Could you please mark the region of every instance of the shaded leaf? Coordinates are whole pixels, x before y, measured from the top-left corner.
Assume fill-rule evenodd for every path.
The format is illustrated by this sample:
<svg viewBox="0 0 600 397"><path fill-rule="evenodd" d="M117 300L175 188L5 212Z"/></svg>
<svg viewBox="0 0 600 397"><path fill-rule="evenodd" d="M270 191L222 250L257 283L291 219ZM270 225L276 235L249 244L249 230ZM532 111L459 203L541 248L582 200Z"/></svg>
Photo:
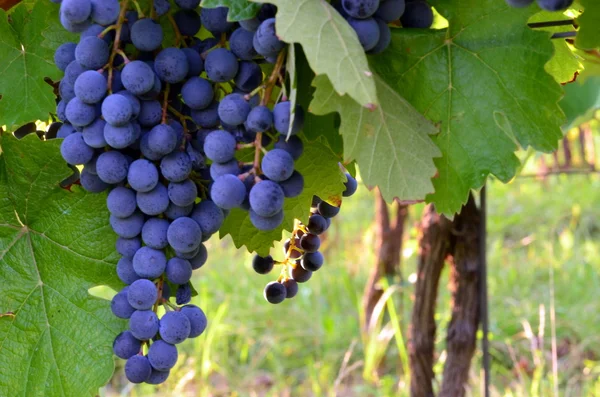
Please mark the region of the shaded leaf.
<svg viewBox="0 0 600 397"><path fill-rule="evenodd" d="M253 3L247 0L202 0L201 7L208 8L226 7L230 9L226 18L230 21L239 21L254 18L260 9L261 5L260 3Z"/></svg>

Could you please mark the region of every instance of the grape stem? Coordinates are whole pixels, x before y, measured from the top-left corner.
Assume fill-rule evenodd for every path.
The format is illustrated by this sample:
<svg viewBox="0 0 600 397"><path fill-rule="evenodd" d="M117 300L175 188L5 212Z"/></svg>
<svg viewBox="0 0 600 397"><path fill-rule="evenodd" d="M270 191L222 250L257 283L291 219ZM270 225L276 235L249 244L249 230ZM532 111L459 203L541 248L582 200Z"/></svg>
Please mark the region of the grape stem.
<svg viewBox="0 0 600 397"><path fill-rule="evenodd" d="M167 16L174 30L176 38L175 45L175 47L179 48L182 44L185 47L187 47L186 43L182 40L182 36L180 31L171 13L170 12Z"/></svg>
<svg viewBox="0 0 600 397"><path fill-rule="evenodd" d="M170 89L170 85L168 82L164 91L164 97L162 109L162 124L165 124L167 120L168 97L169 95Z"/></svg>
<svg viewBox="0 0 600 397"><path fill-rule="evenodd" d="M268 103L275 85L277 83L281 68L283 67L286 56L285 50L282 50L279 54L274 68L266 84L261 101L261 106L266 106ZM253 170L256 175L259 175L260 171L260 154L263 150L262 145L262 138L263 132L257 132L254 144L255 146L255 152Z"/></svg>
<svg viewBox="0 0 600 397"><path fill-rule="evenodd" d="M136 9L138 13L139 19L141 19L145 17L139 4L138 1L134 0L132 0Z"/></svg>
<svg viewBox="0 0 600 397"><path fill-rule="evenodd" d="M116 52L117 54L122 56L125 64L129 63L130 61L129 59L123 50L119 49L117 49Z"/></svg>
<svg viewBox="0 0 600 397"><path fill-rule="evenodd" d="M112 51L108 63L108 91L112 94L112 84L113 66L114 60L119 50L121 33L123 24L125 20L128 3L129 0L123 0L121 7L120 13L116 25L116 35L114 41Z"/></svg>
<svg viewBox="0 0 600 397"><path fill-rule="evenodd" d="M101 38L102 38L111 31L116 29L116 25L111 25L106 28L96 37Z"/></svg>
<svg viewBox="0 0 600 397"><path fill-rule="evenodd" d="M159 305L162 300L163 300L162 295L163 291L164 277L162 274L161 277L158 279L157 286L158 297L155 303L152 310L156 313Z"/></svg>

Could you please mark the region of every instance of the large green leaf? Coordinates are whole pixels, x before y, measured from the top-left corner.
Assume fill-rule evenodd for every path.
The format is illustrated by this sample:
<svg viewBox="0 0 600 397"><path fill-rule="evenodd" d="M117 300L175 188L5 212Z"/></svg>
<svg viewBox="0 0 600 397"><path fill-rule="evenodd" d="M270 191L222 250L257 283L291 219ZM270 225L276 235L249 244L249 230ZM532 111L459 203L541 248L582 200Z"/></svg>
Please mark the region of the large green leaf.
<svg viewBox="0 0 600 397"><path fill-rule="evenodd" d="M202 0L201 6L205 8L227 7L229 10L227 17L228 21L239 21L253 18L257 13L262 5L258 3L252 3L247 0Z"/></svg>
<svg viewBox="0 0 600 397"><path fill-rule="evenodd" d="M436 133L435 128L395 91L379 78L375 78L381 106L374 111L367 110L347 96L339 96L325 76L316 76L313 85L317 88L309 110L319 115L337 111L341 118L340 132L344 141L344 154L346 161L356 160L361 172L361 177L368 186L378 186L385 200L390 202L395 198L405 201L421 200L434 190L430 179L436 174L433 158L441 155L428 134Z"/></svg>
<svg viewBox="0 0 600 397"><path fill-rule="evenodd" d="M240 209L235 209L231 211L220 230L221 238L230 233L236 248L245 245L249 252L256 252L261 255L267 255L274 242L281 239L283 230L292 231L295 218L307 222L309 216L313 194L335 203L341 198L341 194L344 189L345 178L338 165L338 159L328 146L319 141L305 142L304 153L295 163L295 169L304 176L304 191L296 198L286 198L284 205L284 220L281 226L274 230L267 232L258 231L251 223L249 213Z"/></svg>
<svg viewBox="0 0 600 397"><path fill-rule="evenodd" d="M0 10L0 97L0 125L12 126L24 124L31 121L48 119L49 113L54 111L56 105L52 87L43 81L46 76L54 80L61 78L61 71L53 64L54 49L60 44L59 39L65 37L57 32L58 14L58 5L48 1L37 1L32 11L28 11L26 5L22 4L14 8L9 18L5 11Z"/></svg>
<svg viewBox="0 0 600 397"><path fill-rule="evenodd" d="M0 136L0 281L2 296L0 300L0 314L13 313L0 317L0 395L14 397L95 396L99 387L109 381L114 369L111 345L114 337L125 324L111 314L109 302L90 296L87 289L99 285L121 286L115 271L117 256L114 250L115 236L110 230L104 195L91 195L76 187L70 192L59 187L58 183L71 173L59 154L59 141L42 142L33 133L20 141L9 135Z"/></svg>
<svg viewBox="0 0 600 397"><path fill-rule="evenodd" d="M374 81L363 49L354 30L332 6L325 0L267 0L278 7L276 22L277 35L283 40L289 43L297 43L301 44L307 59L312 69L317 75L326 74L339 94L347 94L360 104L369 108L373 108L379 104Z"/></svg>
<svg viewBox="0 0 600 397"><path fill-rule="evenodd" d="M579 30L576 38L575 45L580 48L585 49L592 49L600 47L600 2L597 0L579 0L584 9L584 11L577 20L579 26Z"/></svg>
<svg viewBox="0 0 600 397"><path fill-rule="evenodd" d="M389 85L395 89L428 118L441 125L441 133L433 138L444 155L435 161L440 175L433 180L436 192L426 198L435 204L438 211L448 214L456 213L466 201L470 190L480 188L490 173L506 182L513 177L520 163L514 153L521 146L548 152L555 149L562 134L560 128L565 117L557 104L562 94L561 86L543 69L554 51L547 32L537 32L527 28L527 20L534 8L520 9L509 7L503 0L439 0L430 2L449 22L448 29L439 31L400 29L394 29L391 46L383 54L375 56L371 65Z"/></svg>
<svg viewBox="0 0 600 397"><path fill-rule="evenodd" d="M565 95L559 104L567 116L567 122L564 127L566 131L583 123L593 118L595 114L596 110L600 109L600 76L593 76L582 81L579 79L572 83L565 86Z"/></svg>

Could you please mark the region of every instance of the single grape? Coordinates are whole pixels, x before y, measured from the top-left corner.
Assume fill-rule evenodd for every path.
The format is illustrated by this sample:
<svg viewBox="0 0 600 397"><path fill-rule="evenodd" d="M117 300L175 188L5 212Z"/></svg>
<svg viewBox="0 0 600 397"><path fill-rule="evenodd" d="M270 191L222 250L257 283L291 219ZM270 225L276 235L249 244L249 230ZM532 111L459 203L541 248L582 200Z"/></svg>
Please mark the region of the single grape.
<svg viewBox="0 0 600 397"><path fill-rule="evenodd" d="M200 16L196 11L192 10L180 10L175 13L173 17L179 30L182 35L187 36L194 36L200 31L201 25L201 21Z"/></svg>
<svg viewBox="0 0 600 397"><path fill-rule="evenodd" d="M152 51L156 50L160 47L163 40L163 30L159 23L150 18L145 18L139 20L132 25L130 35L132 43L138 50L145 51Z"/></svg>
<svg viewBox="0 0 600 397"><path fill-rule="evenodd" d="M106 94L107 88L107 82L105 77L101 73L89 70L91 71L86 71L79 75L74 84L74 93L81 101L87 104L94 104L101 101Z"/></svg>
<svg viewBox="0 0 600 397"><path fill-rule="evenodd" d="M209 200L204 200L197 204L196 204L194 209L190 216L200 227L203 235L210 235L218 231L224 222L224 215L222 210L213 202Z"/></svg>
<svg viewBox="0 0 600 397"><path fill-rule="evenodd" d="M307 227L310 232L314 234L319 235L326 231L329 225L326 219L322 216L318 214L314 214L310 216L309 221Z"/></svg>
<svg viewBox="0 0 600 397"><path fill-rule="evenodd" d="M167 262L166 273L167 278L171 283L179 285L188 283L190 281L192 274L192 267L189 261L185 259L174 257Z"/></svg>
<svg viewBox="0 0 600 397"><path fill-rule="evenodd" d="M69 21L65 16L65 14L61 12L59 16L60 21L62 26L68 31L74 33L80 33L84 31L90 26L91 22L89 19L87 19L80 23L77 23Z"/></svg>
<svg viewBox="0 0 600 397"><path fill-rule="evenodd" d="M110 25L116 22L118 18L120 10L120 5L118 0L91 0L92 5L92 9L91 16L93 21L101 25Z"/></svg>
<svg viewBox="0 0 600 397"><path fill-rule="evenodd" d="M118 236L125 238L133 238L138 236L141 232L144 222L144 217L141 213L137 212L131 216L127 218L119 218L112 215L110 217L110 223L113 230Z"/></svg>
<svg viewBox="0 0 600 397"><path fill-rule="evenodd" d="M130 318L135 311L135 309L130 305L127 297L128 291L128 287L127 287L114 296L111 302L111 310L114 315L119 318L126 319Z"/></svg>
<svg viewBox="0 0 600 397"><path fill-rule="evenodd" d="M290 114L291 103L288 101L284 102L281 102L276 105L273 110L274 125L276 130L280 133L287 136L288 134L291 112ZM297 105L295 109L293 127L292 125L291 134L293 135L300 131L303 127L304 121L304 112L301 106Z"/></svg>
<svg viewBox="0 0 600 397"><path fill-rule="evenodd" d="M107 189L108 189L109 185L100 179L98 176L91 173L84 168L80 176L80 182L83 188L87 191L93 193L99 193Z"/></svg>
<svg viewBox="0 0 600 397"><path fill-rule="evenodd" d="M110 53L107 43L103 40L95 36L89 36L82 39L77 45L75 52L75 57L78 63L88 69L100 69L108 62Z"/></svg>
<svg viewBox="0 0 600 397"><path fill-rule="evenodd" d="M301 265L305 270L313 272L318 270L322 267L324 260L323 256L320 252L316 251L317 252L306 253L303 257L301 261Z"/></svg>
<svg viewBox="0 0 600 397"><path fill-rule="evenodd" d="M182 252L190 252L195 250L200 245L202 238L202 232L199 226L194 220L188 217L181 217L174 220L169 227L167 234L168 241L170 245L174 250Z"/></svg>
<svg viewBox="0 0 600 397"><path fill-rule="evenodd" d="M183 81L187 76L189 69L187 58L184 52L177 48L171 47L164 49L156 56L155 61L154 68L157 75L162 81L173 84Z"/></svg>
<svg viewBox="0 0 600 397"><path fill-rule="evenodd" d="M189 215L192 211L193 207L193 205L186 206L184 207L178 206L172 203L170 203L167 209L164 214L168 219L173 220L174 220L181 217L185 217Z"/></svg>
<svg viewBox="0 0 600 397"><path fill-rule="evenodd" d="M136 208L136 200L134 191L125 187L117 187L111 191L107 197L107 206L110 213L115 216L122 218L126 218L130 216L135 212Z"/></svg>
<svg viewBox="0 0 600 397"><path fill-rule="evenodd" d="M62 143L60 149L63 159L68 163L74 165L84 164L90 161L94 154L93 149L86 145L82 134L78 132L74 132L66 137Z"/></svg>
<svg viewBox="0 0 600 397"><path fill-rule="evenodd" d="M189 282L183 285L179 285L176 292L176 304L179 305L183 305L189 303L191 300L192 290L191 285Z"/></svg>
<svg viewBox="0 0 600 397"><path fill-rule="evenodd" d="M66 111L67 101L63 99L61 99L58 104L57 107L57 111L56 111L58 119L63 122L68 122L68 120L66 116Z"/></svg>
<svg viewBox="0 0 600 397"><path fill-rule="evenodd" d="M166 248L168 245L167 235L167 231L169 226L169 221L164 219L158 218L149 218L144 224L142 231L142 239L145 245L151 248L159 250Z"/></svg>
<svg viewBox="0 0 600 397"><path fill-rule="evenodd" d="M143 100L140 104L140 113L138 116L138 121L142 126L147 127L152 127L157 125L161 121L162 115L162 107L159 101L155 100Z"/></svg>
<svg viewBox="0 0 600 397"><path fill-rule="evenodd" d="M157 291L156 287L152 281L144 279L139 279L130 284L127 296L129 304L137 310L150 310L157 299ZM134 262L136 257L134 255Z"/></svg>
<svg viewBox="0 0 600 397"><path fill-rule="evenodd" d="M259 132L263 132L269 130L273 124L273 114L269 108L265 106L258 106L253 108L248 115L246 122L246 126L248 130L258 133Z"/></svg>
<svg viewBox="0 0 600 397"><path fill-rule="evenodd" d="M253 18L239 21L238 21L241 27L246 30L252 32L256 32L256 31L260 25L261 21L256 17Z"/></svg>
<svg viewBox="0 0 600 397"><path fill-rule="evenodd" d="M387 24L398 20L403 14L405 10L405 0L385 0L380 2L379 7L375 13L374 17L378 18Z"/></svg>
<svg viewBox="0 0 600 397"><path fill-rule="evenodd" d="M573 4L573 0L537 0L538 5L544 10L549 11L558 11L565 10Z"/></svg>
<svg viewBox="0 0 600 397"><path fill-rule="evenodd" d="M202 8L201 18L202 26L216 37L231 30L234 24L230 22L229 23L227 19L228 7L218 7L216 8Z"/></svg>
<svg viewBox="0 0 600 397"><path fill-rule="evenodd" d="M283 210L270 217L264 217L257 214L254 210L250 209L249 214L250 212L250 219L252 224L259 230L264 231L268 231L276 229L283 222L284 216Z"/></svg>
<svg viewBox="0 0 600 397"><path fill-rule="evenodd" d="M347 14L352 17L359 19L365 19L372 16L378 9L380 5L380 0L342 0L342 6Z"/></svg>
<svg viewBox="0 0 600 397"><path fill-rule="evenodd" d="M218 110L218 102L212 102L207 108L200 110L191 109L191 116L194 122L199 126L203 128L212 128L216 127L219 123Z"/></svg>
<svg viewBox="0 0 600 397"><path fill-rule="evenodd" d="M367 52L370 54L378 54L382 52L387 49L391 42L391 31L387 23L382 20L378 18L374 18L378 25L380 34L379 39L376 45L372 49Z"/></svg>
<svg viewBox="0 0 600 397"><path fill-rule="evenodd" d="M188 72L187 76L188 78L192 77L196 77L200 75L204 69L204 62L201 57L199 53L195 50L191 48L183 48L182 50L186 56L188 63Z"/></svg>
<svg viewBox="0 0 600 397"><path fill-rule="evenodd" d="M128 380L133 383L137 384L145 382L149 378L151 374L152 370L151 366L147 357L140 355L134 355L128 359L125 365L125 374Z"/></svg>
<svg viewBox="0 0 600 397"><path fill-rule="evenodd" d="M64 78L60 81L65 82L71 86L75 86L74 85L77 79L82 73L89 70L81 65L75 60L69 64L65 70Z"/></svg>
<svg viewBox="0 0 600 397"><path fill-rule="evenodd" d="M182 100L192 109L203 109L208 107L213 102L214 92L211 83L200 77L192 77L184 84L181 90Z"/></svg>
<svg viewBox="0 0 600 397"><path fill-rule="evenodd" d="M92 105L87 104L81 101L79 98L75 97L70 100L67 105L65 113L71 124L76 127L84 127L92 123L96 118L96 108Z"/></svg>
<svg viewBox="0 0 600 397"><path fill-rule="evenodd" d="M136 339L143 340L150 340L158 333L159 321L157 315L151 310L135 310L129 320L129 330Z"/></svg>
<svg viewBox="0 0 600 397"><path fill-rule="evenodd" d="M66 106L75 96L74 85L73 85L68 82L63 78L59 84L59 95L64 102L65 100L65 112L66 110ZM66 112L65 114L65 120L66 118Z"/></svg>
<svg viewBox="0 0 600 397"><path fill-rule="evenodd" d="M345 183L344 182L345 187L345 191L341 194L345 197L349 197L353 195L356 191L358 187L358 183L357 180L348 173L345 173L347 179Z"/></svg>
<svg viewBox="0 0 600 397"><path fill-rule="evenodd" d="M75 49L77 45L71 42L67 42L59 46L55 52L54 57L54 61L56 65L60 70L64 72L69 64L75 60Z"/></svg>
<svg viewBox="0 0 600 397"><path fill-rule="evenodd" d="M294 280L298 283L303 283L308 281L312 276L312 271L308 271L303 268L299 265L297 264L292 270L291 275Z"/></svg>
<svg viewBox="0 0 600 397"><path fill-rule="evenodd" d="M203 266L206 262L208 257L208 253L206 247L202 244L200 244L198 248L198 252L192 257L188 259L191 265L193 270L196 270Z"/></svg>
<svg viewBox="0 0 600 397"><path fill-rule="evenodd" d="M91 124L83 128L82 135L85 142L89 147L96 148L101 148L106 147L107 143L104 137L104 130L106 123L104 120L98 118Z"/></svg>
<svg viewBox="0 0 600 397"><path fill-rule="evenodd" d="M102 103L102 115L106 122L114 126L124 126L131 120L133 113L132 105L130 100L124 96L117 94L113 94L106 97Z"/></svg>
<svg viewBox="0 0 600 397"><path fill-rule="evenodd" d="M380 29L377 23L374 18L361 19L349 18L348 17L347 21L357 34L359 41L365 51L369 51L375 47L379 41L380 37Z"/></svg>
<svg viewBox="0 0 600 397"><path fill-rule="evenodd" d="M287 294L286 289L284 285L276 281L267 284L264 290L264 297L269 303L276 304L283 302L285 299Z"/></svg>
<svg viewBox="0 0 600 397"><path fill-rule="evenodd" d="M224 48L217 48L208 53L205 60L205 70L209 79L212 81L217 83L231 81L236 75L239 68L238 62L234 54Z"/></svg>
<svg viewBox="0 0 600 397"><path fill-rule="evenodd" d="M155 188L158 183L158 177L159 179L158 171L155 165L149 161L144 159L137 159L129 167L127 178L127 181L133 189L139 192L148 192Z"/></svg>
<svg viewBox="0 0 600 397"><path fill-rule="evenodd" d="M278 181L279 182L284 181L291 177L291 176L294 171L294 161L291 155L283 149L272 149L262 158L261 167L265 176L274 181Z"/></svg>
<svg viewBox="0 0 600 397"><path fill-rule="evenodd" d="M207 326L207 320L206 316L202 310L198 307L190 304L182 307L180 312L187 316L190 322L191 328L189 337L194 338L202 334Z"/></svg>
<svg viewBox="0 0 600 397"><path fill-rule="evenodd" d="M229 94L223 98L219 105L218 109L219 117L222 122L235 126L243 124L246 120L250 111L250 106L241 94Z"/></svg>
<svg viewBox="0 0 600 397"><path fill-rule="evenodd" d="M179 311L172 311L164 314L159 323L159 334L164 342L174 345L182 342L190 336L191 326L190 322L187 316Z"/></svg>
<svg viewBox="0 0 600 397"><path fill-rule="evenodd" d="M173 345L166 342L162 340L157 340L152 343L149 348L147 356L151 366L155 369L161 371L165 371L169 370L176 364L178 355L177 348Z"/></svg>
<svg viewBox="0 0 600 397"><path fill-rule="evenodd" d="M100 179L106 183L113 184L119 183L126 179L129 163L126 157L119 152L115 151L103 152L99 157L96 164L97 174Z"/></svg>
<svg viewBox="0 0 600 397"><path fill-rule="evenodd" d="M141 241L138 237L131 238L127 238L119 237L116 242L116 249L119 254L126 258L132 259L135 253L141 246Z"/></svg>
<svg viewBox="0 0 600 397"><path fill-rule="evenodd" d="M250 61L241 61L239 64L238 71L234 78L234 83L237 88L247 93L248 93L257 88L262 83L263 77L262 69L260 67L256 62ZM257 96L254 97L258 98Z"/></svg>
<svg viewBox="0 0 600 397"><path fill-rule="evenodd" d="M142 95L148 92L153 88L155 76L154 71L145 63L138 60L127 63L122 71L121 76L122 83L128 91L135 95Z"/></svg>
<svg viewBox="0 0 600 397"><path fill-rule="evenodd" d="M138 137L137 123L128 123L122 126L115 126L107 123L104 127L104 138L107 144L111 147L117 149L122 149L126 148L134 143Z"/></svg>
<svg viewBox="0 0 600 397"><path fill-rule="evenodd" d="M276 55L284 48L285 44L278 38L276 33L275 18L271 18L264 20L258 28L253 39L253 44L256 51L263 56L267 57Z"/></svg>
<svg viewBox="0 0 600 397"><path fill-rule="evenodd" d="M236 146L237 145L234 137L229 132L221 130L215 130L208 134L205 139L204 146L204 151L207 157L212 160L219 163L224 163L233 159L235 154Z"/></svg>
<svg viewBox="0 0 600 397"><path fill-rule="evenodd" d="M177 145L177 135L174 129L170 126L166 124L159 124L152 128L147 134L148 144L148 148L153 152L161 156L161 157L173 151Z"/></svg>
<svg viewBox="0 0 600 397"><path fill-rule="evenodd" d="M145 192L137 192L136 198L138 207L144 214L154 216L158 215L165 211L169 204L169 199L167 189L164 185L159 183L151 191Z"/></svg>
<svg viewBox="0 0 600 397"><path fill-rule="evenodd" d="M214 181L211 188L211 197L214 203L222 209L232 209L240 206L244 201L246 194L246 188L243 182L234 175L226 174Z"/></svg>
<svg viewBox="0 0 600 397"><path fill-rule="evenodd" d="M298 292L298 283L293 279L287 279L282 283L286 290L286 299L290 299L296 296Z"/></svg>
<svg viewBox="0 0 600 397"><path fill-rule="evenodd" d="M250 61L258 55L256 51L253 46L253 41L254 33L243 28L237 28L232 34L229 39L230 49L233 54L242 60Z"/></svg>
<svg viewBox="0 0 600 397"><path fill-rule="evenodd" d="M340 211L340 207L333 206L324 201L321 201L318 205L318 210L319 214L326 218L332 218L336 216L339 212Z"/></svg>
<svg viewBox="0 0 600 397"><path fill-rule="evenodd" d="M285 197L290 198L296 197L300 195L304 188L304 179L302 175L298 171L294 171L290 177L284 181L278 183L282 189L284 193Z"/></svg>
<svg viewBox="0 0 600 397"><path fill-rule="evenodd" d="M431 7L425 0L417 0L406 3L405 11L400 19L402 26L406 28L429 28L433 22L433 12Z"/></svg>
<svg viewBox="0 0 600 397"><path fill-rule="evenodd" d="M155 11L158 16L162 16L166 14L170 9L170 5L169 0L153 0L153 7Z"/></svg>
<svg viewBox="0 0 600 397"><path fill-rule="evenodd" d="M163 177L172 182L182 182L187 178L192 170L192 164L190 158L186 152L176 151L164 157L161 162L160 167Z"/></svg>
<svg viewBox="0 0 600 397"><path fill-rule="evenodd" d="M152 370L150 377L144 382L148 384L156 385L164 383L169 376L170 375L170 371L160 371L153 369ZM167 6L170 3L166 2ZM166 1L168 0L159 0L162 1Z"/></svg>
<svg viewBox="0 0 600 397"><path fill-rule="evenodd" d="M252 266L255 272L259 274L268 274L274 267L274 262L273 257L269 255L265 257L262 257L258 255L255 255L252 262Z"/></svg>
<svg viewBox="0 0 600 397"><path fill-rule="evenodd" d="M60 14L71 23L81 23L87 20L90 16L92 12L92 2L89 0L63 0L61 3Z"/></svg>
<svg viewBox="0 0 600 397"><path fill-rule="evenodd" d="M141 349L141 342L137 339L128 331L124 331L117 335L113 343L113 351L116 356L122 359L127 359L139 353Z"/></svg>
<svg viewBox="0 0 600 397"><path fill-rule="evenodd" d="M266 181L262 181L253 186L250 191L249 198L251 208L257 214L263 217L270 217L277 214L283 208L284 196L283 190L281 188L277 183L267 180Z"/></svg>
<svg viewBox="0 0 600 397"><path fill-rule="evenodd" d="M168 186L168 195L171 202L177 205L182 206L187 206L194 203L196 197L198 193L197 188L195 183L189 179L187 179L182 182L170 182Z"/></svg>

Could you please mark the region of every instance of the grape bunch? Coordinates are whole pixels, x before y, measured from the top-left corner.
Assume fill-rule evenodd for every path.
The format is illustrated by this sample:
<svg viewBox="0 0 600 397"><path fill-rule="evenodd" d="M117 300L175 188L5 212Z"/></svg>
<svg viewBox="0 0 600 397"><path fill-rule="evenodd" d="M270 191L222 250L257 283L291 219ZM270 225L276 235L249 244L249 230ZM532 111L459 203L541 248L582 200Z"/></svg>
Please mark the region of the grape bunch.
<svg viewBox="0 0 600 397"><path fill-rule="evenodd" d="M397 24L399 20L402 26L408 28L429 28L433 22L433 13L432 9L425 0L333 0L332 5L346 20L356 33L363 48L369 54L377 54L382 52L389 46L391 39L391 33L389 24Z"/></svg>
<svg viewBox="0 0 600 397"><path fill-rule="evenodd" d="M330 204L314 195L310 217L306 225L297 220L291 237L285 241L283 249L285 257L283 261L277 261L270 255L263 257L255 254L252 264L254 270L260 274L267 274L271 272L275 265L281 265L282 269L277 280L267 284L263 293L264 297L269 303L278 304L282 302L287 298L293 298L298 292L298 283L305 283L311 278L313 273L319 270L324 263L324 256L319 250L321 244L320 235L326 231L331 225L331 219L339 213L341 207ZM358 186L355 178L346 172L345 191L342 193L343 197L351 197L356 191Z"/></svg>
<svg viewBox="0 0 600 397"><path fill-rule="evenodd" d="M573 0L506 0L507 4L513 7L519 8L528 6L532 4L536 1L539 7L546 11L563 11L570 7L573 3Z"/></svg>

